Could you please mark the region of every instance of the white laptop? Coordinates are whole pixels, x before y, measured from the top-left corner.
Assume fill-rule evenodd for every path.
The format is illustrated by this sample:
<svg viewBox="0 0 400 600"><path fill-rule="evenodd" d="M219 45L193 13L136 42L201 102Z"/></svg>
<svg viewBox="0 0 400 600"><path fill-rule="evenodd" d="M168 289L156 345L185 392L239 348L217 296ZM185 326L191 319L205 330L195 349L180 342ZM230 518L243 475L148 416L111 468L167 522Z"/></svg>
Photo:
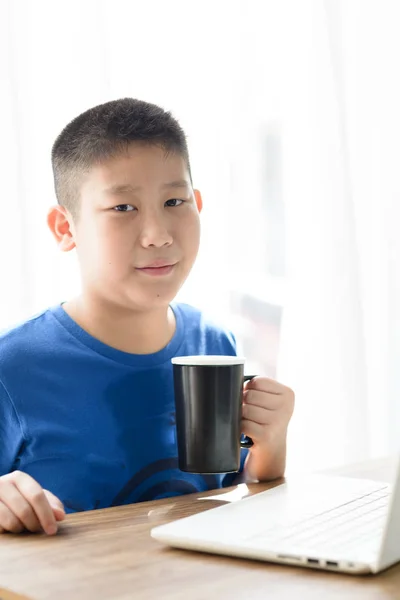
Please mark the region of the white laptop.
<svg viewBox="0 0 400 600"><path fill-rule="evenodd" d="M351 573L377 573L400 561L400 464L399 460L394 485L381 482L326 475L314 475L289 481L270 490L188 517L151 529L152 537L173 547L279 563Z"/></svg>

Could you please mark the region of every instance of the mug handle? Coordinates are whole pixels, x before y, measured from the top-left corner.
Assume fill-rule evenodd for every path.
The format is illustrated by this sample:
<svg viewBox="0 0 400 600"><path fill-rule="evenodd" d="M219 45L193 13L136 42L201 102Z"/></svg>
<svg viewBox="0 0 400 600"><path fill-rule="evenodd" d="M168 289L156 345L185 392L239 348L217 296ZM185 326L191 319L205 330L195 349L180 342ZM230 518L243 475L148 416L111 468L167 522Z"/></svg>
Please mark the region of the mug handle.
<svg viewBox="0 0 400 600"><path fill-rule="evenodd" d="M253 441L250 437L246 436L244 436L244 437L240 442L241 449L242 448L251 448L253 445ZM243 383L251 380L255 377L257 377L254 375L245 375L243 378Z"/></svg>

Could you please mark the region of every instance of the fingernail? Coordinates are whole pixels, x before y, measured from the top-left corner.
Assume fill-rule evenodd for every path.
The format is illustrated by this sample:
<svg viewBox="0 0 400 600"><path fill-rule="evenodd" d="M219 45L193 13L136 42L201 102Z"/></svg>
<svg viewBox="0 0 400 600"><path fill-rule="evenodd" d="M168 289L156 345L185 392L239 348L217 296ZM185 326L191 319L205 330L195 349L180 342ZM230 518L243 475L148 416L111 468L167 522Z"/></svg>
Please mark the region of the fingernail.
<svg viewBox="0 0 400 600"><path fill-rule="evenodd" d="M51 509L52 507L53 511L62 512L65 514L65 511L63 507L56 505L51 504Z"/></svg>
<svg viewBox="0 0 400 600"><path fill-rule="evenodd" d="M53 535L57 533L57 526L55 525L49 525L46 530L47 534L49 535Z"/></svg>

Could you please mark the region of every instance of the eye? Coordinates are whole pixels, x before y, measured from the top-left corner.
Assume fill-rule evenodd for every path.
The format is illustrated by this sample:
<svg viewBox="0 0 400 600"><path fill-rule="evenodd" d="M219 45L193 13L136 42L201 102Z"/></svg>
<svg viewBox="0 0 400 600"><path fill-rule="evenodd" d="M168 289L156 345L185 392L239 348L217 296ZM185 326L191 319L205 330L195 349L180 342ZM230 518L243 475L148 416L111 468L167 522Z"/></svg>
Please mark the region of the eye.
<svg viewBox="0 0 400 600"><path fill-rule="evenodd" d="M175 207L180 205L185 201L178 199L171 199L165 202L166 207L167 206L170 207Z"/></svg>
<svg viewBox="0 0 400 600"><path fill-rule="evenodd" d="M131 205L127 204L122 204L115 206L113 210L117 212L131 212L136 209Z"/></svg>

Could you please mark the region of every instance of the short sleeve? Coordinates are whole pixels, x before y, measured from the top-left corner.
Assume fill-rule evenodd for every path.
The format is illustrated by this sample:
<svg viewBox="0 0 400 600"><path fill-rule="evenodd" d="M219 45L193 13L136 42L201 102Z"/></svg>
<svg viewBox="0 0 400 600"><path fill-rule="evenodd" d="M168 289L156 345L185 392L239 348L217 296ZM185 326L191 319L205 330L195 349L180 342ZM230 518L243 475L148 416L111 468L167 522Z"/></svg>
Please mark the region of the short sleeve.
<svg viewBox="0 0 400 600"><path fill-rule="evenodd" d="M229 331L225 332L224 331L222 342L223 347L222 349L225 354L229 356L236 356L238 355L237 348L237 342L235 337L233 333Z"/></svg>
<svg viewBox="0 0 400 600"><path fill-rule="evenodd" d="M20 449L24 441L21 425L10 397L2 382L0 380L0 476L4 475L12 471Z"/></svg>

